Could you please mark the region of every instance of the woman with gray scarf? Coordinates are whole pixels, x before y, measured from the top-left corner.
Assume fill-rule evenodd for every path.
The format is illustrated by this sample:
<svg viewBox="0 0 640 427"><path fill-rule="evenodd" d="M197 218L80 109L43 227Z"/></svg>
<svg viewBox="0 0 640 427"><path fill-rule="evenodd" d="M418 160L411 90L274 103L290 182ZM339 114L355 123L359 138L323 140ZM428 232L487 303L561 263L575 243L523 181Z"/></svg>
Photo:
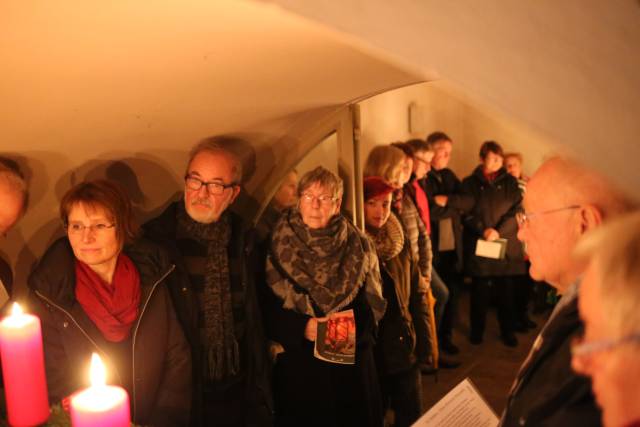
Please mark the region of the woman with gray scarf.
<svg viewBox="0 0 640 427"><path fill-rule="evenodd" d="M316 425L321 426L382 426L383 416L378 381L373 353L374 333L378 322L384 313L386 303L382 296L380 275L375 251L368 238L340 214L342 181L328 170L319 167L304 175L298 186L299 205L285 212L274 229L266 265L266 279L269 290L265 308L266 328L269 338L282 344L284 351L277 356L274 372L274 391L276 402L276 424L282 426ZM333 363L314 356L315 343L319 325L330 324L335 315L352 309L355 326L355 362L350 364Z"/></svg>

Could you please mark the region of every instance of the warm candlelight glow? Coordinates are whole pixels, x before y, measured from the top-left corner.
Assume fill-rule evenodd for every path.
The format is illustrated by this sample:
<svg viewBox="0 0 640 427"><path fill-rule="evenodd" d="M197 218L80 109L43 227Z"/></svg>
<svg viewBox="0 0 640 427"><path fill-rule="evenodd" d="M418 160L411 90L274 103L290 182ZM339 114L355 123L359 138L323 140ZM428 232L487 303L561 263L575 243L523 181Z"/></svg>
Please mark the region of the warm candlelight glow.
<svg viewBox="0 0 640 427"><path fill-rule="evenodd" d="M91 386L104 386L106 383L106 371L105 367L97 353L92 353L92 356L90 370L90 382Z"/></svg>
<svg viewBox="0 0 640 427"><path fill-rule="evenodd" d="M13 303L11 314L12 316L19 315L23 314L23 311L20 305L16 302Z"/></svg>
<svg viewBox="0 0 640 427"><path fill-rule="evenodd" d="M130 423L129 400L127 392L121 387L106 384L106 369L98 353L92 353L89 373L91 386L74 394L71 398L71 410L72 426L77 427L128 427Z"/></svg>
<svg viewBox="0 0 640 427"><path fill-rule="evenodd" d="M5 318L5 324L10 328L22 328L26 326L31 320L29 316L24 314L24 312L18 303L14 302L11 310L11 314Z"/></svg>
<svg viewBox="0 0 640 427"><path fill-rule="evenodd" d="M21 306L16 302L14 302L11 310L11 314L5 318L6 325L10 328L22 328L34 320L31 317L31 316L25 314Z"/></svg>

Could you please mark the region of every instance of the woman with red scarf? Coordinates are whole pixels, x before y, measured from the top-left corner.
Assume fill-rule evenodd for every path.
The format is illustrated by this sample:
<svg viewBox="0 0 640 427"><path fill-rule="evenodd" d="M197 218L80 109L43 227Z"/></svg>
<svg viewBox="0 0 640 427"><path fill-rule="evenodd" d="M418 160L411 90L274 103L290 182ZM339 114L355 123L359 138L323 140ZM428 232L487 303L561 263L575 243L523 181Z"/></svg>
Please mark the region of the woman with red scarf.
<svg viewBox="0 0 640 427"><path fill-rule="evenodd" d="M472 277L470 304L471 343L478 345L483 341L486 315L492 297L496 299L498 319L500 327L502 343L512 348L518 345L514 332L515 314L514 285L513 276L526 274L523 249L516 236L518 229L515 215L521 208L522 197L516 179L507 173L503 165L503 151L500 145L493 141L486 141L480 148L480 164L471 175L462 181L461 193L473 201L473 206L463 217L464 230L463 239L465 273ZM476 253L476 248L479 238L488 241L506 240L506 253L499 259L481 256Z"/></svg>
<svg viewBox="0 0 640 427"><path fill-rule="evenodd" d="M124 387L129 395L132 421L137 424L160 426L182 426L188 424L191 396L191 360L189 348L175 314L165 282L174 269L164 252L150 242L137 239L130 201L118 186L104 179L80 183L65 194L60 205L60 214L67 236L55 241L41 259L28 281L33 308L41 318L48 388L51 403L65 401L68 396L88 385L88 367L92 352L98 353L107 367L108 382Z"/></svg>

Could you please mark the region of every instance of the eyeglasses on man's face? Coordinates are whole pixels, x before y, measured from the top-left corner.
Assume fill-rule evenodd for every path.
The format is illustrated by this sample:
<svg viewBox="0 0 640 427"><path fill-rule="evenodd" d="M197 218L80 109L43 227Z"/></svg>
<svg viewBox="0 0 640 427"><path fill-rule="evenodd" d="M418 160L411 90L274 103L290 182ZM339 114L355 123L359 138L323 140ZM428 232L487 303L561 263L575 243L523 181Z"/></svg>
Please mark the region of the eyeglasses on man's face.
<svg viewBox="0 0 640 427"><path fill-rule="evenodd" d="M65 226L67 232L71 235L83 235L86 228L89 230L90 234L101 234L114 227L115 223L108 224L106 223L99 223L88 225L88 226L81 223L70 223Z"/></svg>
<svg viewBox="0 0 640 427"><path fill-rule="evenodd" d="M584 335L573 338L571 345L571 354L573 358L587 359L597 353L599 353L612 350L620 346L633 343L640 344L640 333L634 333L622 337L618 339L604 340L586 341Z"/></svg>
<svg viewBox="0 0 640 427"><path fill-rule="evenodd" d="M192 175L185 175L185 184L187 189L195 191L199 191L204 185L207 190L208 194L213 195L219 195L223 193L226 189L235 187L239 184L234 183L226 184L220 182L214 181L210 181L206 182Z"/></svg>
<svg viewBox="0 0 640 427"><path fill-rule="evenodd" d="M305 204L312 205L315 199L323 206L329 206L337 199L334 197L329 195L325 195L315 196L309 193L302 193L300 197L300 201Z"/></svg>
<svg viewBox="0 0 640 427"><path fill-rule="evenodd" d="M518 212L515 217L519 227L523 227L525 225L529 225L531 220L537 217L544 215L560 212L568 210L578 209L582 206L578 205L572 205L565 207L559 208L543 211L530 213L522 212Z"/></svg>
<svg viewBox="0 0 640 427"><path fill-rule="evenodd" d="M431 163L431 161L421 157L417 155L414 155L413 158L414 162L418 162L426 165L430 165Z"/></svg>

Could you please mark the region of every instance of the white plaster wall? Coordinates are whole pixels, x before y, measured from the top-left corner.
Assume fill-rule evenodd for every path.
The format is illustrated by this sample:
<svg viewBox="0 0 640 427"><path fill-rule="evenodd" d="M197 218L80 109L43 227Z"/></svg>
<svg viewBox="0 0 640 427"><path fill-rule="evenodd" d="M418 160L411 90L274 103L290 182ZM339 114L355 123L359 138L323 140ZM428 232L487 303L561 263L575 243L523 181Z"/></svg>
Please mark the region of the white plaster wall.
<svg viewBox="0 0 640 427"><path fill-rule="evenodd" d="M572 148L581 160L609 175L626 190L640 199L640 175L635 161L640 155L640 146L637 142L640 129L640 3L636 0L539 0L529 1L495 0L486 1L470 0L443 1L439 0L353 0L331 1L305 0L269 0L289 10L342 31L373 55L416 68L431 77L425 80L445 79L477 102L517 118L553 142Z"/></svg>
<svg viewBox="0 0 640 427"><path fill-rule="evenodd" d="M223 133L253 132L248 138L258 153L254 173L237 205L250 218L273 190L284 168L293 167L311 147L334 129L334 113L356 97L423 80L423 76L361 53L335 31L263 2L228 0L159 0L152 3L121 0L90 2L82 0L62 0L58 2L0 0L0 154L16 160L27 174L31 194L28 212L0 245L0 255L10 263L16 274L15 289L24 289L30 268L61 230L57 212L60 198L70 186L86 178L107 177L124 183L134 201L140 222L156 214L181 188L188 149L202 138Z"/></svg>
<svg viewBox="0 0 640 427"><path fill-rule="evenodd" d="M439 81L408 86L381 94L359 103L360 107L364 161L371 148L378 144L386 144L396 141L404 141L411 138L424 138L433 131L440 130L448 134L454 140L454 151L450 166L460 178L469 175L478 162L479 147L486 140L494 140L501 144L506 151L517 151L522 153L525 159L525 173L530 175L545 157L561 149L550 143L518 121L490 108L481 106L453 90L446 82ZM422 131L411 132L409 124L409 108L412 103L418 106L421 114Z"/></svg>

